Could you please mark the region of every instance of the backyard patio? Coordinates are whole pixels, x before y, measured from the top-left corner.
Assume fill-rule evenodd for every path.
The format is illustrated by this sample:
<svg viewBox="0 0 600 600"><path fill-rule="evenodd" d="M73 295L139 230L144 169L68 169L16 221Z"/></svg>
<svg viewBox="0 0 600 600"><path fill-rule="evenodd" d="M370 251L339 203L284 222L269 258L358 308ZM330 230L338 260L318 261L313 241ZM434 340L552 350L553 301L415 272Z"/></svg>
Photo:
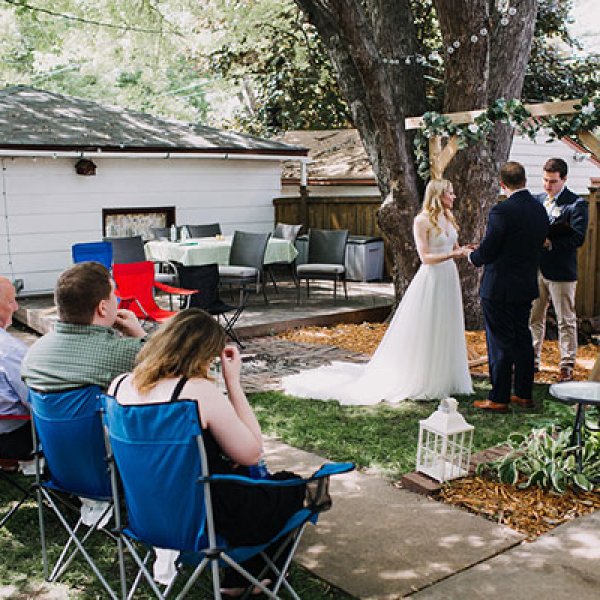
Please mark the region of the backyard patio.
<svg viewBox="0 0 600 600"><path fill-rule="evenodd" d="M600 596L600 27L598 0L402 0L143 0L132 3L115 0L0 1L3 42L0 46L0 422L0 600L145 600L175 598L306 600L597 600Z"/></svg>
<svg viewBox="0 0 600 600"><path fill-rule="evenodd" d="M525 536L497 523L423 497L389 484L414 467L418 419L426 417L437 403L407 403L402 407L342 407L337 404L287 398L275 392L281 375L332 360L365 360L366 356L351 349L352 343L331 346L313 341L339 340L338 330L351 326L376 331L381 325L340 326L330 330L312 328L295 330L282 337L248 337L243 379L264 432L269 436L266 449L270 469L286 468L306 474L326 460L355 460L360 470L332 481L333 510L323 515L318 528L310 528L297 556L301 569L293 569L292 577L303 598L343 600L349 596L369 598L414 597L421 598L460 597L464 580L475 588L484 588L499 598L512 598L518 585L519 593L542 563L555 565L550 573L544 568L543 589L553 589L556 595L567 589L583 598L594 598L599 563L595 554L582 556L597 543L597 514L582 517L541 537L532 544L525 542ZM23 600L33 594L45 600L56 597L94 598L99 590L83 566L77 567L63 584L41 584L37 531L29 522L35 507L30 503L7 529L0 533L0 549L14 557L0 571L5 584L0 595L15 600ZM572 415L549 400L546 385L536 385L537 408L532 411L517 410L503 417L483 415L470 408L472 397L460 405L468 420L476 425L475 450L484 449L504 439L513 430L527 431L533 425L550 421L569 423ZM272 310L258 301L253 305L255 326L265 326L264 314ZM565 577L564 571L576 556L583 577ZM476 397L485 397L489 388L486 379L476 380ZM304 304L300 319L326 318ZM15 329L14 333L30 343L36 335ZM333 308L329 299L317 303L320 311ZM102 563L109 573L115 570L107 554ZM359 307L375 300L355 297L354 301ZM2 504L6 507L11 495L3 494ZM540 588L530 589L530 597L544 597L535 595ZM273 331L284 327L271 321ZM312 341L292 341L301 336ZM285 300L272 300L274 306ZM95 549L105 553L102 544Z"/></svg>
<svg viewBox="0 0 600 600"><path fill-rule="evenodd" d="M312 284L309 297L302 285L299 302L295 283L288 277L266 287L268 302L259 294L251 293L235 331L243 342L243 383L268 441L266 451L270 468L292 470L306 475L325 461L353 461L360 470L332 481L335 509L322 517L319 527L310 529L301 545L291 579L305 598L320 599L414 597L432 598L469 572L478 581L480 565L503 556L503 567L516 579L528 577L539 556L545 553L544 537L533 543L533 555L516 571L513 559L535 536L577 516L577 523L563 525L545 536L557 536L566 553L558 568L569 563L569 553L576 555L583 550L578 536L599 518L593 512L600 504L595 492L576 506L567 502L559 515L537 507L546 527L521 529L525 517L506 518L501 491L482 504L479 490L463 499L461 487L444 486L434 494L439 503L415 494L399 478L414 470L419 421L435 410L437 402L405 402L398 406L348 407L336 403L286 397L280 391L283 376L336 361L365 362L380 342L394 298L392 283L348 281L348 298L333 299L331 282ZM476 396L460 397L462 413L475 428L473 452L485 452L516 432L527 435L533 427L570 426L574 413L552 401L546 384L558 380L557 342L546 342L534 392L535 408L524 410L514 409L500 418L473 410L472 400L488 397L489 389L483 332L466 332ZM80 561L62 584L43 584L31 516L35 508L30 501L0 535L0 544L16 558L26 553L27 560L9 564L2 575L10 584L0 592L11 598L66 596L93 598L100 590ZM22 297L15 320L21 323L12 332L29 343L50 330L58 317L51 295ZM574 376L579 380L586 379L596 358L596 346L581 346ZM107 545L97 542L94 547L113 583L117 575ZM589 580L567 582L585 598L590 588ZM156 299L164 310L171 306L170 296L158 293ZM506 587L491 582L489 589L501 599ZM220 291L226 300L236 302L238 291ZM597 566L595 557L581 568L591 573ZM4 509L10 507L11 495L1 496ZM366 569L364 557L368 555L376 567ZM490 454L482 454L476 461L490 460ZM23 569L33 577L22 579ZM50 554L56 553L58 546L51 545ZM565 585L563 578L553 586ZM147 322L150 332L155 324Z"/></svg>

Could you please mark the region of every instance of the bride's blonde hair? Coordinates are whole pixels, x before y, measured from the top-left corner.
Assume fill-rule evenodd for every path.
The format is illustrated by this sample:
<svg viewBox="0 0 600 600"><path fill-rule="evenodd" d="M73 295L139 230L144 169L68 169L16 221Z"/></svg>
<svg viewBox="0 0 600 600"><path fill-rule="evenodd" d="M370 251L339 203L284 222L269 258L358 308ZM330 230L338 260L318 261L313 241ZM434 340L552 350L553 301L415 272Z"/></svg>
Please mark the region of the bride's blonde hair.
<svg viewBox="0 0 600 600"><path fill-rule="evenodd" d="M444 208L441 198L444 193L449 191L452 187L452 183L445 179L435 179L430 181L427 185L423 202L421 212L427 216L434 229L437 233L441 233L442 229L439 224L439 218L442 213L458 232L459 228L451 210Z"/></svg>

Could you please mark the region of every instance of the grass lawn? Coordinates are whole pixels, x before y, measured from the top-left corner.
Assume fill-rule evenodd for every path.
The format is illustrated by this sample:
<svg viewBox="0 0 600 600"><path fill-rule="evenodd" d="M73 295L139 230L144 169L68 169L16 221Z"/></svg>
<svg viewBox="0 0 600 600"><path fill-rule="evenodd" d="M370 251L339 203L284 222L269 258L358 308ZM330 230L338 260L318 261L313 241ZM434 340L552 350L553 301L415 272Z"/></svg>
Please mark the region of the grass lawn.
<svg viewBox="0 0 600 600"><path fill-rule="evenodd" d="M395 407L383 404L368 407L354 406L341 406L337 402L297 399L275 392L252 394L250 399L265 434L274 434L290 445L310 451L332 460L355 462L358 467L381 470L388 477L397 479L405 473L413 471L415 466L419 420L428 417L436 408L439 401L421 402L405 402ZM533 428L553 424L572 425L574 412L550 400L547 385L534 385L535 410L516 408L505 414L490 414L472 408L473 400L486 398L490 389L489 380L480 379L474 381L475 392L474 396L458 396L459 410L474 427L474 451L482 450L503 442L512 431L527 432Z"/></svg>
<svg viewBox="0 0 600 600"><path fill-rule="evenodd" d="M332 460L352 460L361 468L375 468L394 479L414 469L418 428L418 420L426 417L437 407L437 402L406 402L397 407L383 405L372 407L343 407L336 403L294 399L275 392L252 394L251 399L265 433L279 436L288 444L314 452ZM42 582L41 556L38 539L37 511L34 502L28 502L0 533L0 597L24 600L35 596L28 591L30 584ZM572 412L548 400L547 386L536 385L534 393L538 408L530 411L517 409L503 416L478 412L471 408L472 399L487 397L489 382L479 379L475 382L476 394L472 397L459 397L461 413L475 426L475 451L503 442L511 431L525 431L552 423L572 424ZM346 600L347 596L297 567L292 571L292 583L304 600ZM72 591L72 597L90 599L107 597L84 563L77 561L62 580ZM112 545L102 538L96 538L93 555L100 556L100 566L117 588L117 569L113 559ZM48 517L50 553L55 557L59 550L57 539L62 539L56 520ZM16 496L0 482L0 515ZM17 591L9 595L2 590L3 585L13 585ZM212 597L208 589L200 597ZM139 594L136 598L150 598L149 594ZM21 476L19 480L25 484L28 480Z"/></svg>

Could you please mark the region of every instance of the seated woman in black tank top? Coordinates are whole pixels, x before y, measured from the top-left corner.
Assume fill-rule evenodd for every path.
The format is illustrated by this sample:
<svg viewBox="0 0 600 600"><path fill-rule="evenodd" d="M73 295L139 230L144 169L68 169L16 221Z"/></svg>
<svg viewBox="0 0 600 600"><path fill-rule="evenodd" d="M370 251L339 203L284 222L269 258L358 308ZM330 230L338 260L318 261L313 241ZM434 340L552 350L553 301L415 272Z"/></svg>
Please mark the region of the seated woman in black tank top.
<svg viewBox="0 0 600 600"><path fill-rule="evenodd" d="M262 457L262 436L260 426L240 384L241 360L237 347L225 346L225 333L221 326L209 315L201 310L192 308L179 313L157 330L140 351L132 374L115 378L108 391L123 405L161 403L166 400L191 399L197 401L210 473L227 473L248 474L248 466L256 464ZM305 495L305 486L277 487L249 487L230 483L212 487L213 508L217 532L234 545L253 545L266 542L279 530L289 517L302 507ZM209 375L211 363L219 355L227 394L223 394ZM245 581L233 570L228 570L223 581L225 594L233 595L239 590L231 588L245 585ZM259 557L242 565L253 573L258 573L264 565ZM275 478L295 477L294 473L274 473Z"/></svg>

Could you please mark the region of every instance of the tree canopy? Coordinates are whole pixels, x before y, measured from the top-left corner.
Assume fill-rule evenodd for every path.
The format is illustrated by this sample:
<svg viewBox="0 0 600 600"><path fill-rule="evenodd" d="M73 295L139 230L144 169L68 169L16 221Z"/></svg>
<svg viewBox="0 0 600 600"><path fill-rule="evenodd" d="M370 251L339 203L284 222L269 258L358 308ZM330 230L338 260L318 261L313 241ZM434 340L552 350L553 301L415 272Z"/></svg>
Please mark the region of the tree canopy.
<svg viewBox="0 0 600 600"><path fill-rule="evenodd" d="M57 92L113 103L165 116L217 125L229 125L261 134L290 129L323 129L351 126L350 112L338 85L329 56L314 26L308 20L292 0L132 0L128 2L109 0L0 0L0 81L4 85L27 84ZM538 17L522 95L525 101L540 101L591 94L600 88L598 63L578 53L578 43L569 35L568 24L572 0L543 0L538 3ZM433 0L410 0L418 44L418 55L424 58L427 110L443 110L445 58L442 37Z"/></svg>

